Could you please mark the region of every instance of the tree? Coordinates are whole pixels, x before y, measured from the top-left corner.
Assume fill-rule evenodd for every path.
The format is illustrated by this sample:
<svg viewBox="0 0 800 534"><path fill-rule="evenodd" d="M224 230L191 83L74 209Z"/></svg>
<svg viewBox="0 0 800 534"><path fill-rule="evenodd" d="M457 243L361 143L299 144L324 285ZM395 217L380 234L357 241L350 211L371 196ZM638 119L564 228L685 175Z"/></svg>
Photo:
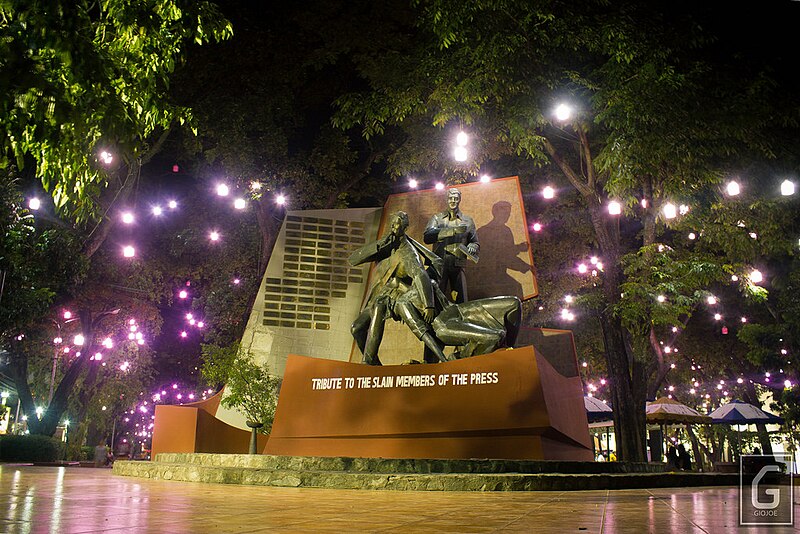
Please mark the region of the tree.
<svg viewBox="0 0 800 534"><path fill-rule="evenodd" d="M0 45L3 57L11 59L0 64L3 93L0 99L2 134L1 166L31 167L42 187L52 195L56 228L70 228L74 246L59 250L83 266L101 248L116 220L117 211L135 189L142 166L158 151L173 126L191 121L189 110L171 103L167 96L170 76L189 44L224 39L232 30L210 2L165 1L143 5L114 0L100 4L89 2L7 2L0 9ZM3 329L2 344L9 349L11 368L24 410L29 415L31 431L52 434L83 371L89 368L82 382L87 391L92 391L100 363L88 364L90 357L76 358L68 368L41 420L34 417L35 402L28 383L28 355L19 332L34 325L35 314L14 313L15 334ZM73 297L87 306L76 311L86 343L84 352L93 355L100 345L94 335L108 317L118 314L119 308L86 288L73 287L71 294L64 294L57 275L51 280L39 277L12 293L13 284L3 298L9 301L39 299L33 306L16 308L42 311L58 293L63 302ZM10 260L25 260L30 251L19 250ZM37 231L24 229L16 237L35 236ZM51 239L57 231L43 228L41 235ZM26 268L15 268L15 272L26 275ZM34 286L38 296L27 290ZM28 268L28 274L41 274Z"/></svg>
<svg viewBox="0 0 800 534"><path fill-rule="evenodd" d="M224 406L242 411L247 418L247 424L253 429L249 453L256 454L256 430L268 434L272 428L281 382L280 378L270 374L267 366L256 363L249 352L243 352L237 342L227 347L203 345L203 357L204 361L202 371L204 377L210 384L225 384L226 393L221 402Z"/></svg>

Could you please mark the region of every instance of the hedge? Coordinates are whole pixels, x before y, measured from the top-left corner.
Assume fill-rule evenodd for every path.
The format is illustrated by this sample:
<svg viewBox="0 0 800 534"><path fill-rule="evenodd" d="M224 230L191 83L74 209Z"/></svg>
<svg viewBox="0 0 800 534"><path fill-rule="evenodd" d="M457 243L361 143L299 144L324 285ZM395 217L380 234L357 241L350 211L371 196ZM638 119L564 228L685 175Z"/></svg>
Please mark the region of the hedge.
<svg viewBox="0 0 800 534"><path fill-rule="evenodd" d="M60 441L50 437L38 435L7 435L5 436L0 436L0 461L7 462L53 462L63 459L65 451L64 443Z"/></svg>

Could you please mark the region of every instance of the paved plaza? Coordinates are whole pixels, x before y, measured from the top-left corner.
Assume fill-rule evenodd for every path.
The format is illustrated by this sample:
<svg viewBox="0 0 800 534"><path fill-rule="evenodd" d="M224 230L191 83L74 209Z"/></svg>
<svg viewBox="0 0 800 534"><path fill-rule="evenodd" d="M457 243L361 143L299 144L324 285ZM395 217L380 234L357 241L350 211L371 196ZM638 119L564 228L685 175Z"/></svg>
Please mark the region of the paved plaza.
<svg viewBox="0 0 800 534"><path fill-rule="evenodd" d="M637 490L554 492L410 492L261 487L164 481L117 476L107 469L43 467L0 465L0 496L3 512L0 521L0 533L25 533L148 532L156 533L335 532L450 532L623 533L693 533L760 532L772 534L798 531L784 527L743 529L737 526L737 489L724 487Z"/></svg>

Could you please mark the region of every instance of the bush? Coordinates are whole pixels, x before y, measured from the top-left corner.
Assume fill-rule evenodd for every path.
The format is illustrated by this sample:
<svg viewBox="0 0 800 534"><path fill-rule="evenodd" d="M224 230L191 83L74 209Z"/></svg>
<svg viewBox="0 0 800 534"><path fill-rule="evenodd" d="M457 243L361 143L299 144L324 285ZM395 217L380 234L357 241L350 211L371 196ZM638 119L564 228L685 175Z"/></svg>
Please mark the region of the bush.
<svg viewBox="0 0 800 534"><path fill-rule="evenodd" d="M94 457L94 447L90 446L82 446L80 449L80 454L77 460L82 461L93 461Z"/></svg>
<svg viewBox="0 0 800 534"><path fill-rule="evenodd" d="M61 460L64 454L64 446L63 442L50 437L38 435L10 435L0 437L0 461L9 462L53 462Z"/></svg>

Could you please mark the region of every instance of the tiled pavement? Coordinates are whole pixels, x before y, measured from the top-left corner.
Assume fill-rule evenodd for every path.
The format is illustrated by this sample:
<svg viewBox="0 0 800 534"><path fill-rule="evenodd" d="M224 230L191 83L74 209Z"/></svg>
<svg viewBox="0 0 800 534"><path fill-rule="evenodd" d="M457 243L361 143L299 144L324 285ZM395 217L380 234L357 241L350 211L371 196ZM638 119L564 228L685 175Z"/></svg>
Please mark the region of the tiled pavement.
<svg viewBox="0 0 800 534"><path fill-rule="evenodd" d="M0 465L0 532L67 533L100 532L209 533L280 532L492 532L497 531L551 533L691 533L762 532L770 534L799 531L784 527L749 529L737 527L737 488L718 487L639 490L548 492L411 492L239 486L165 481L116 476L109 469L67 468Z"/></svg>

